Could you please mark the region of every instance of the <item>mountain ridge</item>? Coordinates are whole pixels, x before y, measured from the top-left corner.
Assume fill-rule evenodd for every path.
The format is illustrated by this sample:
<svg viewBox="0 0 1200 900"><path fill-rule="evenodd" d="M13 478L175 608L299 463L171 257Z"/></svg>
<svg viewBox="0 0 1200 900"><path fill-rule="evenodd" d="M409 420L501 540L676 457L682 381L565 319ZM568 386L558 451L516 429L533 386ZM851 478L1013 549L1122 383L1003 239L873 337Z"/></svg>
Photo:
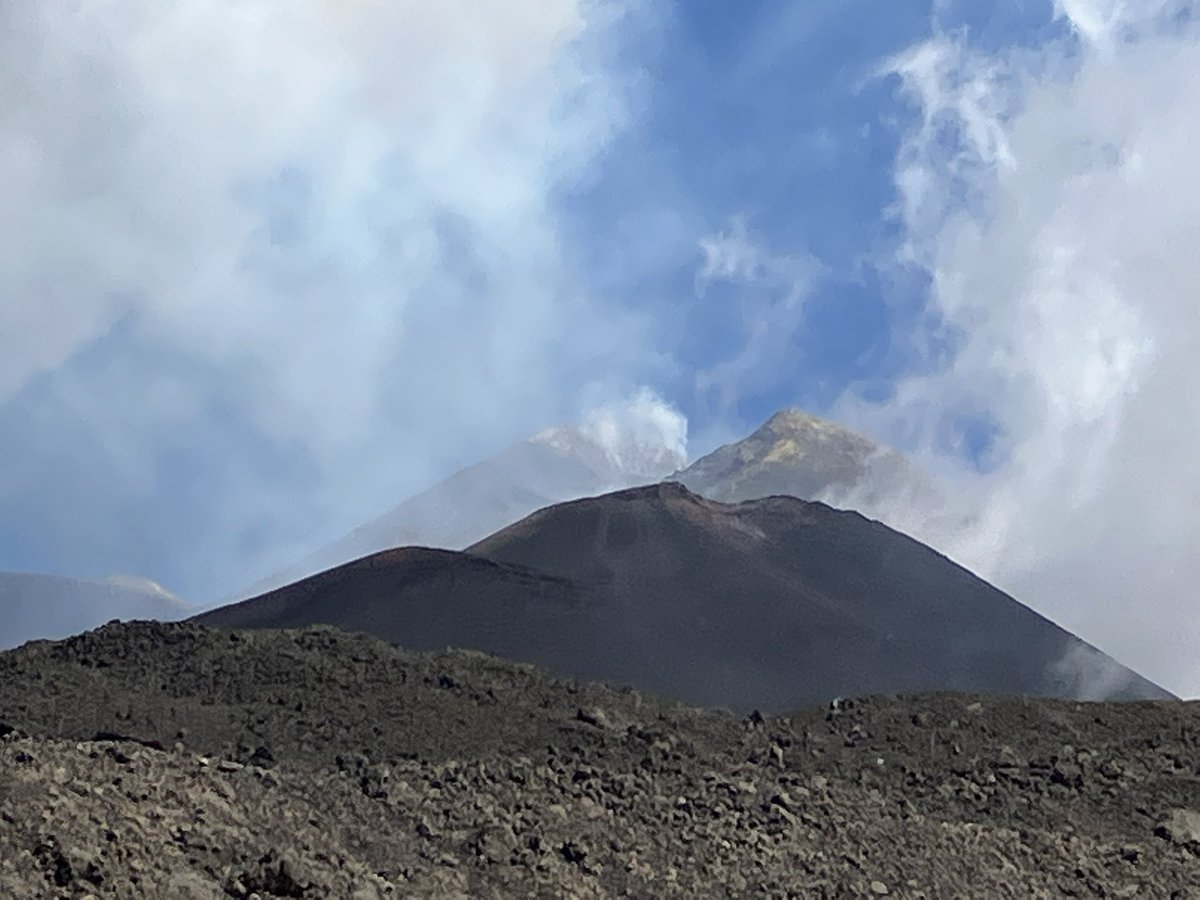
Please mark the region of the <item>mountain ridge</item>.
<svg viewBox="0 0 1200 900"><path fill-rule="evenodd" d="M677 470L686 461L672 448L621 434L613 437L582 426L557 426L542 431L503 450L499 454L463 468L438 483L407 498L338 539L317 549L295 564L241 591L237 599L253 596L330 567L393 547L413 545L459 550L546 505L572 498L593 495L647 481L656 481Z"/></svg>
<svg viewBox="0 0 1200 900"><path fill-rule="evenodd" d="M933 550L858 513L782 495L733 505L708 500L671 481L548 506L459 553L437 552L437 575L419 581L412 573L413 553L428 560L431 550L404 550L375 555L249 601L194 617L201 624L234 627L297 627L320 623L366 631L416 650L460 645L544 666L562 675L619 682L708 707L780 709L839 696L921 690L970 690L1055 696L1085 696L1088 687L1061 666L1072 653L1110 675L1113 696L1172 696Z"/></svg>

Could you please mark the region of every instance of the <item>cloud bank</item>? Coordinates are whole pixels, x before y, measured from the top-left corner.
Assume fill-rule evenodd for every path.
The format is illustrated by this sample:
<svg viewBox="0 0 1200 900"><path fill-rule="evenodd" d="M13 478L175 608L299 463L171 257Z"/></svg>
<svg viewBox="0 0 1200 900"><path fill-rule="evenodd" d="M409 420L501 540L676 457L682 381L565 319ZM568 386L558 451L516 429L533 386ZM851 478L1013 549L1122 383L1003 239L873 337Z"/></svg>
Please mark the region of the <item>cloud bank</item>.
<svg viewBox="0 0 1200 900"><path fill-rule="evenodd" d="M848 395L837 412L918 453L927 464L951 476L961 504L948 519L903 522L909 529L1026 602L1171 689L1200 696L1200 621L1194 596L1200 579L1200 389L1200 272L1194 261L1200 234L1200 180L1193 163L1200 146L1200 30L1190 4L1062 0L1055 6L1062 33L1047 46L978 52L962 33L941 32L896 58L887 66L918 118L902 143L895 174L901 262L929 275L929 318L953 351L951 364L901 381L885 405Z"/></svg>
<svg viewBox="0 0 1200 900"><path fill-rule="evenodd" d="M274 567L465 463L570 415L578 403L576 386L617 373L624 390L647 375L644 322L590 294L558 245L558 203L630 121L627 100L639 75L615 59L643 21L621 5L568 0L498 5L458 1L419 3L249 0L232 6L205 0L124 0L84 4L5 4L0 9L0 242L0 416L6 417L0 495L7 522L68 544L46 562L73 575L120 554L122 543L143 548L119 567L159 578L181 593L216 595Z"/></svg>

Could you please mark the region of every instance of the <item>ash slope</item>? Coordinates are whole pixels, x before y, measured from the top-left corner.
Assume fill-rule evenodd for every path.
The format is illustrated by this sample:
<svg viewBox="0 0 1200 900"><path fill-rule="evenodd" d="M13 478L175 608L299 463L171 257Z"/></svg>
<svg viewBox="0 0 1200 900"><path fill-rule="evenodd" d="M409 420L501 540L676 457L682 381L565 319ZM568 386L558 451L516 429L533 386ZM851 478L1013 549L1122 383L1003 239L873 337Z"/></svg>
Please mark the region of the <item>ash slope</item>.
<svg viewBox="0 0 1200 900"><path fill-rule="evenodd" d="M562 675L611 681L708 707L777 710L844 696L936 689L1084 698L1097 689L1114 698L1171 696L924 546L860 515L783 497L730 506L703 500L679 484L665 483L549 507L471 547L467 554L412 549L369 558L252 600L203 614L196 621L213 626L269 628L324 623L364 631L413 649L465 646L544 666Z"/></svg>
<svg viewBox="0 0 1200 900"><path fill-rule="evenodd" d="M200 614L193 620L206 625L227 628L288 628L322 624L371 634L415 650L442 650L450 646L474 649L517 660L534 661L566 673L587 668L588 653L596 648L584 624L590 621L594 605L586 590L572 581L454 551L411 547L377 553L254 598Z"/></svg>
<svg viewBox="0 0 1200 900"><path fill-rule="evenodd" d="M629 638L641 637L645 678L668 666L690 694L668 693L707 705L751 706L775 709L839 696L924 690L947 690L1085 698L1099 690L1108 699L1165 698L1171 695L921 543L857 513L783 496L730 505L710 502L673 482L550 507L470 548L473 554L598 586L614 619L628 621Z"/></svg>
<svg viewBox="0 0 1200 900"><path fill-rule="evenodd" d="M1200 704L1171 702L1096 704L947 695L871 699L779 717L735 719L593 684L556 681L535 669L467 652L419 655L338 630L220 632L188 624L131 623L0 655L0 894L139 896L582 896L1194 896L1200 889Z"/></svg>
<svg viewBox="0 0 1200 900"><path fill-rule="evenodd" d="M173 620L185 618L191 610L183 601L148 580L129 578L115 578L107 580L89 580L44 574L0 572L0 649L7 649L31 640L62 638L97 626L112 619L146 619Z"/></svg>
<svg viewBox="0 0 1200 900"><path fill-rule="evenodd" d="M462 470L430 488L397 504L390 510L319 550L294 566L252 587L241 597L261 593L321 570L395 547L413 545L459 550L547 505L661 479L684 465L683 457L666 447L625 434L616 447L606 446L582 427L551 428Z"/></svg>

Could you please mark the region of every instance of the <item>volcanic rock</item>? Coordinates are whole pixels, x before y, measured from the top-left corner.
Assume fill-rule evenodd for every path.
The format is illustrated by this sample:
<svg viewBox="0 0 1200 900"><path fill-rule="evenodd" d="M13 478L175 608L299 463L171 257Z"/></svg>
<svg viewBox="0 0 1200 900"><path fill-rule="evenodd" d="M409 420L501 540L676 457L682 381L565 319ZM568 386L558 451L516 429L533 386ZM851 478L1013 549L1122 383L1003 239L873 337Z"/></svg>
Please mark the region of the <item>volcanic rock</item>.
<svg viewBox="0 0 1200 900"><path fill-rule="evenodd" d="M0 718L14 729L0 740L0 896L216 897L707 896L1196 896L1200 878L1194 847L1154 834L1174 810L1195 809L1200 792L1200 704L1174 702L1091 703L949 694L852 699L778 716L734 717L599 684L556 680L538 670L474 653L413 654L369 637L331 629L220 631L189 624L128 623L0 654ZM269 770L248 760L249 747L269 745L276 764ZM1082 777L1064 785L1053 772L1070 762ZM597 727L579 712L601 710L612 727ZM92 737L123 733L138 741Z"/></svg>

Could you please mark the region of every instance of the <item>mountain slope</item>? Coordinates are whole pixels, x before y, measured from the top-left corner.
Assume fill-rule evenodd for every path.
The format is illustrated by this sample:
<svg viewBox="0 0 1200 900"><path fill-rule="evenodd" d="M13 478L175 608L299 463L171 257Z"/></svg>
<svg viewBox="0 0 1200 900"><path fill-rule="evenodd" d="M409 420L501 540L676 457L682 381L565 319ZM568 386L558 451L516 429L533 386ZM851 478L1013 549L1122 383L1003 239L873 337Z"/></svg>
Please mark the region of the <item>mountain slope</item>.
<svg viewBox="0 0 1200 900"><path fill-rule="evenodd" d="M122 576L104 580L89 580L43 574L0 572L0 649L10 648L34 639L57 639L92 628L113 619L151 619L167 621L184 618L190 611L188 605L152 581Z"/></svg>
<svg viewBox="0 0 1200 900"><path fill-rule="evenodd" d="M747 438L722 446L670 477L696 493L721 502L737 502L777 495L787 495L861 509L878 507L883 502L907 502L932 495L934 483L902 455L844 427L792 408L778 412Z"/></svg>
<svg viewBox="0 0 1200 900"><path fill-rule="evenodd" d="M769 698L768 707L786 706L799 684L831 695L935 689L1067 696L1160 697L1170 695L928 547L860 514L784 496L730 505L710 502L672 482L548 508L468 549L476 555L602 586L604 596L644 639L645 660L653 672L675 664L678 682L688 684L694 701L713 703L718 696ZM703 664L705 685L698 685L694 662ZM743 695L734 685L757 684Z"/></svg>
<svg viewBox="0 0 1200 900"><path fill-rule="evenodd" d="M841 696L932 689L1078 697L1098 692L1117 697L1171 696L921 544L854 513L784 497L727 506L702 499L676 483L664 483L549 507L471 547L467 554L408 550L378 555L246 602L205 613L196 621L223 627L274 627L324 623L362 630L416 649L451 645L487 650L567 675L610 680L707 706L782 709Z"/></svg>
<svg viewBox="0 0 1200 900"><path fill-rule="evenodd" d="M795 410L782 410L746 439L724 446L686 467L682 448L650 427L603 427L598 423L552 428L458 472L313 553L296 564L241 591L236 599L257 595L306 576L376 552L402 546L424 546L460 550L548 505L667 479L685 484L693 491L716 501L733 502L779 494L815 499L881 514L881 504L900 504L934 496L934 484L902 456L840 426Z"/></svg>
<svg viewBox="0 0 1200 900"><path fill-rule="evenodd" d="M327 568L377 552L407 545L460 549L548 504L660 480L684 464L683 454L659 442L630 434L605 435L587 427L561 427L546 430L492 457L464 469L432 487L400 503L387 512L319 550L296 565L251 587L243 595L254 595Z"/></svg>
<svg viewBox="0 0 1200 900"><path fill-rule="evenodd" d="M585 669L592 642L580 623L590 620L592 605L585 590L571 581L453 551L424 548L405 548L373 554L255 598L199 614L194 621L224 628L299 627L319 623L372 634L414 650L439 650L454 646L476 649L516 659L538 661L561 671Z"/></svg>

